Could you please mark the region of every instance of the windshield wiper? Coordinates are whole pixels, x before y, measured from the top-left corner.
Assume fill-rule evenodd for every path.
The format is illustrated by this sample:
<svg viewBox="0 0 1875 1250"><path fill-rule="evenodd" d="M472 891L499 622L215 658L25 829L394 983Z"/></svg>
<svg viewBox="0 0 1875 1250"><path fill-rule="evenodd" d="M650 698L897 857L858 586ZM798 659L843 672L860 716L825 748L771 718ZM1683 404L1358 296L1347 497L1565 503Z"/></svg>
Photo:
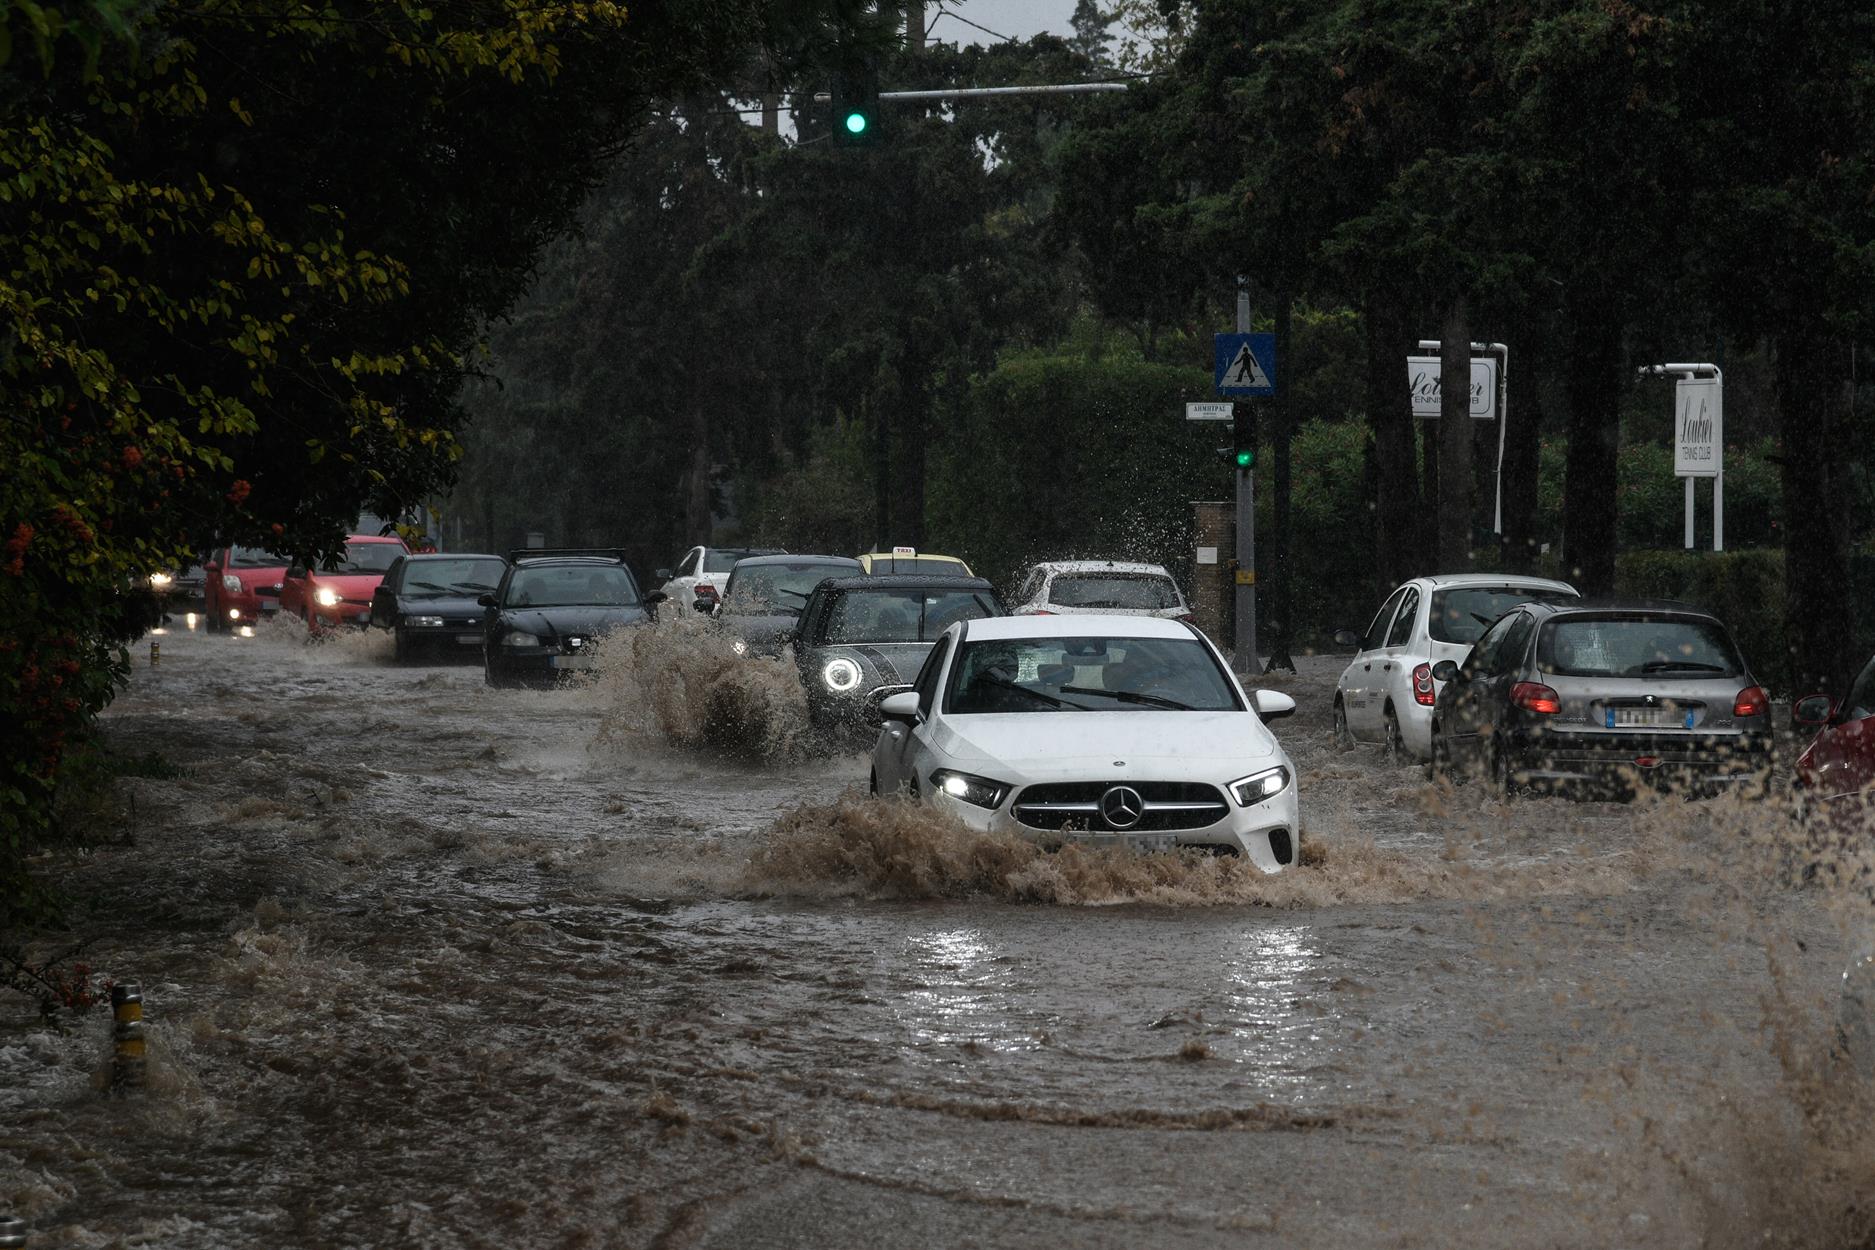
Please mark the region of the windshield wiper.
<svg viewBox="0 0 1875 1250"><path fill-rule="evenodd" d="M1064 686L1062 690L1067 693L1076 693L1100 695L1124 703L1133 703L1175 710L1193 710L1189 704L1158 696L1130 691L1113 691L1091 688Z"/></svg>
<svg viewBox="0 0 1875 1250"><path fill-rule="evenodd" d="M1001 678L983 674L976 678L974 684L983 684L1020 693L1057 707L1079 710L1092 710L1083 705L1069 700L1061 699L1041 691Z"/></svg>
<svg viewBox="0 0 1875 1250"><path fill-rule="evenodd" d="M1697 671L1719 673L1727 672L1726 667L1699 662L1667 660L1657 660L1644 663L1638 670L1642 673L1647 673L1667 671Z"/></svg>

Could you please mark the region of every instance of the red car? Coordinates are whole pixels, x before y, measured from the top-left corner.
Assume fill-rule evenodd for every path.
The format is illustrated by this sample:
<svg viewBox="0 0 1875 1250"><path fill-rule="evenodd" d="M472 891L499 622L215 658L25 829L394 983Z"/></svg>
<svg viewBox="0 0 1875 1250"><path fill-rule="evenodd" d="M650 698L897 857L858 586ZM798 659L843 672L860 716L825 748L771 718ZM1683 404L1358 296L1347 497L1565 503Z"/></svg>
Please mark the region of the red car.
<svg viewBox="0 0 1875 1250"><path fill-rule="evenodd" d="M213 633L257 622L278 612L287 563L283 558L257 548L236 546L219 548L209 553L204 564L204 594L207 628Z"/></svg>
<svg viewBox="0 0 1875 1250"><path fill-rule="evenodd" d="M1813 695L1797 700L1790 715L1794 728L1814 731L1815 736L1795 762L1795 781L1807 811L1814 813L1833 813L1844 817L1865 815L1875 794L1875 659L1871 659L1851 684L1848 695L1840 705L1825 695Z"/></svg>
<svg viewBox="0 0 1875 1250"><path fill-rule="evenodd" d="M297 564L287 568L280 594L280 612L299 617L314 631L339 625L368 626L373 594L393 561L409 551L404 541L396 536L350 535L342 556L328 567L316 569Z"/></svg>

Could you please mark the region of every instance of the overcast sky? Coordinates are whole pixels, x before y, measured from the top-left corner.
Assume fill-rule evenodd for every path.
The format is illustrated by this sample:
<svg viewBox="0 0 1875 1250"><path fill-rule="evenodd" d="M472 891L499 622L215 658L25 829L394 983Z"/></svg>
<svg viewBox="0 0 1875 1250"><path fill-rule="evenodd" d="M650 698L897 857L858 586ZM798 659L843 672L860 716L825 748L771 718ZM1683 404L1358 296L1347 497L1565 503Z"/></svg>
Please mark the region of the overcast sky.
<svg viewBox="0 0 1875 1250"><path fill-rule="evenodd" d="M926 0L926 20L930 38L949 43L987 43L996 41L992 36L966 23L962 18L1014 39L1026 39L1043 32L1065 37L1071 32L1070 20L1076 0L946 0L942 3Z"/></svg>

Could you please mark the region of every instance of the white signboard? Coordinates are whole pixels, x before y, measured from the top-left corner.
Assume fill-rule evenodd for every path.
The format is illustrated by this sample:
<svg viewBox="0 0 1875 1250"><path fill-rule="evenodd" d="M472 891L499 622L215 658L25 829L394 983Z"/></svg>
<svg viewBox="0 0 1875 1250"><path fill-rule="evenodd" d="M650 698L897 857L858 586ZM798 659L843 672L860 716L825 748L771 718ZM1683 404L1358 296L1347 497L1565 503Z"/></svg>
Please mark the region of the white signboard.
<svg viewBox="0 0 1875 1250"><path fill-rule="evenodd" d="M1721 471L1722 439L1722 384L1718 379L1709 377L1680 378L1676 383L1675 412L1674 474L1683 477L1716 477Z"/></svg>
<svg viewBox="0 0 1875 1250"><path fill-rule="evenodd" d="M1213 421L1228 422L1234 420L1234 403L1227 401L1216 401L1212 402L1188 402L1185 406L1185 416L1188 421Z"/></svg>
<svg viewBox="0 0 1875 1250"><path fill-rule="evenodd" d="M1196 550L1196 563L1200 565L1216 565L1218 561L1218 548L1214 546L1198 546Z"/></svg>
<svg viewBox="0 0 1875 1250"><path fill-rule="evenodd" d="M1408 374L1412 400L1412 410L1415 417L1436 418L1440 415L1442 361L1438 356L1408 356ZM1499 363L1497 357L1471 357L1470 364L1471 390L1469 412L1473 419L1492 420L1497 417L1498 377Z"/></svg>

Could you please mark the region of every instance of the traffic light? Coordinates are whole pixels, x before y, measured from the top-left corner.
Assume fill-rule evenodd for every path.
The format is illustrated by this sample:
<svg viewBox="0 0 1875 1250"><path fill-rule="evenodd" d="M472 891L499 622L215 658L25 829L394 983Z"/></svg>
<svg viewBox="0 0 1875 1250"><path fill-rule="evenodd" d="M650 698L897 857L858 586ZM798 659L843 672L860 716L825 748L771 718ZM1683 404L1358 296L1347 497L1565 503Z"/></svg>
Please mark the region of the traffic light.
<svg viewBox="0 0 1875 1250"><path fill-rule="evenodd" d="M832 129L835 142L845 146L862 146L871 144L878 135L878 83L876 71L867 68L835 74L830 93L833 110Z"/></svg>
<svg viewBox="0 0 1875 1250"><path fill-rule="evenodd" d="M1254 447L1223 446L1216 449L1216 454L1220 460L1240 471L1247 471L1254 468L1256 455Z"/></svg>

